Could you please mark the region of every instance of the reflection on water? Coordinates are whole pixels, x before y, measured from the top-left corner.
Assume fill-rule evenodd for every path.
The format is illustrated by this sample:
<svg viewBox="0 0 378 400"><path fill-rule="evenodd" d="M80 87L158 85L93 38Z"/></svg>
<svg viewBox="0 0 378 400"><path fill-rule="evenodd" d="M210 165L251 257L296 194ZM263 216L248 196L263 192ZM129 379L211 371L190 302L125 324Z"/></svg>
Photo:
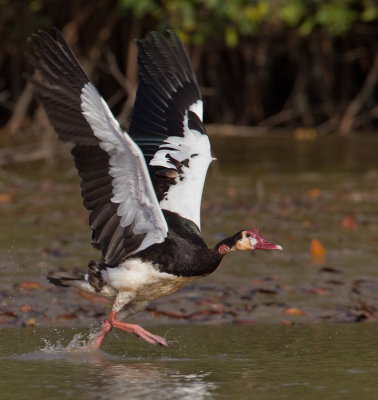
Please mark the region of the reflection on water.
<svg viewBox="0 0 378 400"><path fill-rule="evenodd" d="M204 381L211 373L184 373L177 369L173 368L167 368L167 364L158 362L156 363L142 363L126 364L103 363L96 366L101 368L101 375L91 388L90 392L97 395L99 399L109 399L109 394L111 394L111 398L119 398L121 399L135 397L135 398L144 399L152 398L157 399L165 399L202 400L210 396L215 387L214 383Z"/></svg>
<svg viewBox="0 0 378 400"><path fill-rule="evenodd" d="M64 398L68 394L80 394L80 398L85 394L85 399L164 399L201 400L211 397L217 385L209 380L210 372L187 373L176 367L174 363L154 362L135 362L135 363L111 361L107 357L82 355L63 360L54 357L46 359L41 358L39 353L33 361L33 357L17 357L18 362L10 361L6 362L8 370L3 376L7 382L6 388L4 380L0 385L0 389L3 385L2 393L8 393L9 397L4 398L20 399L31 390L39 394L41 398L52 398L57 399ZM23 376L13 376L18 372L22 372ZM0 359L0 365L4 363ZM54 393L54 397L48 396Z"/></svg>

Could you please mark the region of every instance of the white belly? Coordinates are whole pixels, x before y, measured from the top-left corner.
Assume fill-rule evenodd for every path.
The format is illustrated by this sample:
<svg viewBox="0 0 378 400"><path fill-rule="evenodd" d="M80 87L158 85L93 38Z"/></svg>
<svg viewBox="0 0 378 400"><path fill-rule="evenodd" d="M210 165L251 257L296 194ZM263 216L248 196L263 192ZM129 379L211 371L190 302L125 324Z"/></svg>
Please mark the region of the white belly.
<svg viewBox="0 0 378 400"><path fill-rule="evenodd" d="M164 272L159 272L150 262L143 262L139 259L127 260L117 267L107 269L102 272L104 279L111 288L118 292L127 293L130 300L145 301L151 301L172 293L196 279L196 277L180 277Z"/></svg>

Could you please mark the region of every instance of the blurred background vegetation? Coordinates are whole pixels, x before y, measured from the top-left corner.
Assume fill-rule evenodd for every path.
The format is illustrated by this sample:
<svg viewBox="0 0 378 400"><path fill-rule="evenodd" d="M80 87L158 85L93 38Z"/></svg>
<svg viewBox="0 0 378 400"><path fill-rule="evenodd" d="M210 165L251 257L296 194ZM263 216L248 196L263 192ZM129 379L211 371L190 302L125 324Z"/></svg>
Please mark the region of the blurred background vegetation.
<svg viewBox="0 0 378 400"><path fill-rule="evenodd" d="M378 2L374 0L108 0L104 1L62 0L0 0L0 111L1 143L14 143L20 135L32 132L37 142L44 143L53 136L45 115L33 98L32 89L27 82L27 74L31 72L27 60L27 37L41 29L49 31L55 26L62 31L67 41L123 126L127 129L133 105L137 83L136 47L133 39L142 37L150 30L175 29L189 50L205 101L205 121L215 133L225 125L252 127L260 133L275 127L315 136L326 134L348 135L354 132L375 131L378 122L377 89L378 69ZM8 162L16 159L8 156Z"/></svg>

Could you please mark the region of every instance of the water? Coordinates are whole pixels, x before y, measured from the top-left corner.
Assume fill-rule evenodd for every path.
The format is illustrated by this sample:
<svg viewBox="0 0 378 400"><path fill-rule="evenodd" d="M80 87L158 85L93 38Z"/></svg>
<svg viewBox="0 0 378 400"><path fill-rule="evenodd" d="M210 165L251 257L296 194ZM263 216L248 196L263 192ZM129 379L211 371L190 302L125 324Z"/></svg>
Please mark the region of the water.
<svg viewBox="0 0 378 400"><path fill-rule="evenodd" d="M4 399L50 398L61 399L190 399L310 399L326 398L330 400L344 398L372 399L376 394L378 383L376 377L378 354L377 346L366 348L366 343L376 343L378 328L375 324L341 326L334 324L285 326L224 327L170 326L171 347L167 349L146 346L136 339L121 335L109 339L103 351L96 353L71 350L65 350L61 342L67 342L75 331L69 330L10 330L4 329L0 331L1 370L0 391ZM167 331L165 326L160 332ZM56 340L60 343L54 347Z"/></svg>
<svg viewBox="0 0 378 400"><path fill-rule="evenodd" d="M6 229L0 231L0 399L26 399L32 398L71 399L292 399L373 399L377 393L378 269L378 160L376 153L378 137L341 139L325 137L310 143L296 142L287 137L271 136L266 138L212 138L214 154L220 159L210 169L204 195L202 224L205 239L211 245L242 228L259 227L267 239L283 245L285 251L273 253L233 253L225 259L218 271L200 282L155 303L152 311L139 314L132 319L155 333L165 336L170 344L168 349L152 346L121 332L112 332L99 352L87 352L81 345L106 316L110 306L95 299L87 299L75 291L56 288L47 284L44 277L48 270L60 268L85 267L89 259L96 259L97 253L89 247L89 234L86 211L82 209L77 177L67 161L62 162L52 168L40 164L22 165L2 171L0 175L0 216ZM310 252L310 241L316 237L327 249L325 260L314 260ZM167 311L178 314L168 318Z"/></svg>

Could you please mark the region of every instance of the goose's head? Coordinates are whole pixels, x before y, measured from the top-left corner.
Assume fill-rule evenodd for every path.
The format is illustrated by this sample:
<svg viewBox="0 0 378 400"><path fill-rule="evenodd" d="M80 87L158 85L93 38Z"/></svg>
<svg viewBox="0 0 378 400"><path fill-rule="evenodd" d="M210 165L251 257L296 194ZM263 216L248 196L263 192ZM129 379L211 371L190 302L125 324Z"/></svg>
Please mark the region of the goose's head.
<svg viewBox="0 0 378 400"><path fill-rule="evenodd" d="M274 244L264 239L256 228L252 228L252 230L243 230L230 237L223 240L217 244L216 249L221 255L225 255L229 252L237 250L282 250L281 246L277 244Z"/></svg>

